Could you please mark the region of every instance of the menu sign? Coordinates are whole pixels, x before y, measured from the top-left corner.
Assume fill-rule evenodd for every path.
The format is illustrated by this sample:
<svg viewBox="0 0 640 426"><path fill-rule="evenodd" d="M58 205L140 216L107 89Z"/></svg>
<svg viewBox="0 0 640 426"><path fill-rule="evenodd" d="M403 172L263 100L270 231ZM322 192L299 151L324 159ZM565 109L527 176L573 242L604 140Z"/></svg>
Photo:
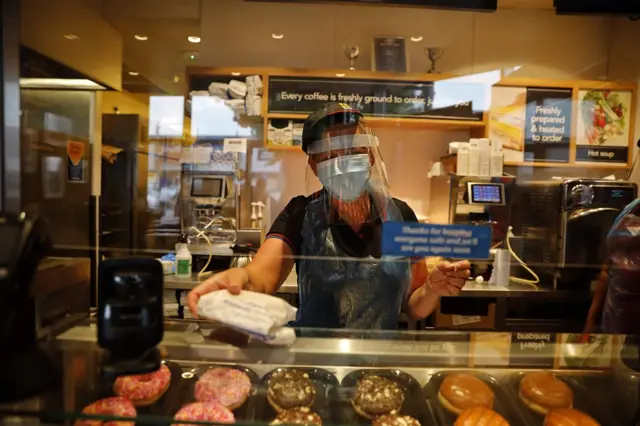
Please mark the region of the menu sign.
<svg viewBox="0 0 640 426"><path fill-rule="evenodd" d="M552 333L519 333L512 333L509 365L512 367L539 367L552 368L554 364L556 335Z"/></svg>
<svg viewBox="0 0 640 426"><path fill-rule="evenodd" d="M492 90L492 96L489 117L489 132L491 140L501 141L505 156L505 161L518 162L528 161L533 162L569 162L569 149L571 137L572 109L572 88L508 87L495 86Z"/></svg>
<svg viewBox="0 0 640 426"><path fill-rule="evenodd" d="M572 107L572 89L566 89L527 87L526 92L526 108L525 131L524 161L569 162L569 150L571 131Z"/></svg>
<svg viewBox="0 0 640 426"><path fill-rule="evenodd" d="M576 139L576 161L583 162L627 163L629 146L630 130L630 108L632 101L632 91L591 90L580 90L579 95L579 114Z"/></svg>
<svg viewBox="0 0 640 426"><path fill-rule="evenodd" d="M484 86L478 83L460 82L411 82L376 80L335 79L286 77L269 77L269 113L294 113L307 114L320 108L329 102L342 102L358 109L366 116L478 121L482 121Z"/></svg>

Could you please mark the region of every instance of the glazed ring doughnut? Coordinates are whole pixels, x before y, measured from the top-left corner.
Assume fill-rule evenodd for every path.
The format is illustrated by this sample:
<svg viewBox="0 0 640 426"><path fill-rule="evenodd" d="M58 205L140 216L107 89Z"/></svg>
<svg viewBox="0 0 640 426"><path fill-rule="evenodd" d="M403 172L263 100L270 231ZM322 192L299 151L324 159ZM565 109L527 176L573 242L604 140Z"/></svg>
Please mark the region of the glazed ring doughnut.
<svg viewBox="0 0 640 426"><path fill-rule="evenodd" d="M100 399L85 407L82 411L83 414L94 415L105 415L110 416L135 418L137 414L136 409L130 400L122 397L110 397L108 398ZM103 424L101 420L87 419L83 419L75 421L75 426L99 426ZM133 421L111 421L104 423L113 426L134 426L135 422Z"/></svg>
<svg viewBox="0 0 640 426"><path fill-rule="evenodd" d="M144 406L153 404L168 390L171 380L171 373L168 367L163 363L159 370L151 373L136 375L122 376L117 378L114 384L114 391L116 395L129 399L135 406Z"/></svg>
<svg viewBox="0 0 640 426"><path fill-rule="evenodd" d="M219 424L231 424L235 423L235 418L233 413L225 407L217 403L209 402L195 402L182 407L175 415L174 420L184 422L192 421L218 423Z"/></svg>
<svg viewBox="0 0 640 426"><path fill-rule="evenodd" d="M196 400L202 402L216 402L229 409L233 410L239 407L246 401L251 389L251 382L247 374L237 369L231 368L214 368L205 372L196 383L194 394Z"/></svg>

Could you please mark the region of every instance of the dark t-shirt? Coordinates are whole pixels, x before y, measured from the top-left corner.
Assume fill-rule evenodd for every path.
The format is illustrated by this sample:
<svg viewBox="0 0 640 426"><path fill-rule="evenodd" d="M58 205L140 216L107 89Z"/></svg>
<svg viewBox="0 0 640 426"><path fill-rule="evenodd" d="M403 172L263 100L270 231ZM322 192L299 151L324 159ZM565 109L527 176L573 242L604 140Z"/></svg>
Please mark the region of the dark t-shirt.
<svg viewBox="0 0 640 426"><path fill-rule="evenodd" d="M370 255L376 258L380 258L382 220L378 218L365 223L358 232L342 220L337 220L332 226L333 235L336 243L342 251L353 257L365 257ZM294 197L276 219L267 235L267 238L278 238L286 242L290 247L294 255L299 255L303 244L302 229L307 206L309 202L318 197L318 192L308 197L304 196ZM418 222L417 217L414 211L403 201L393 198L395 204L405 222Z"/></svg>

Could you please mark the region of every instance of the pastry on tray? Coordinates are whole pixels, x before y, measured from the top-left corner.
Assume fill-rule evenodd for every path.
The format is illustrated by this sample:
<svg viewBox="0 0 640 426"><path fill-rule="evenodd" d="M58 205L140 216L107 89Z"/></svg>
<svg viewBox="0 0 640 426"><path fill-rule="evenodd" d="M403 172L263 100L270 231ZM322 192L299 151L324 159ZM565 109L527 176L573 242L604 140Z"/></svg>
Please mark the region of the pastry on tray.
<svg viewBox="0 0 640 426"><path fill-rule="evenodd" d="M282 369L273 373L268 382L267 399L270 404L274 409L278 413L288 409L303 407L311 407L315 401L316 393L316 389L314 384L307 373L294 369Z"/></svg>
<svg viewBox="0 0 640 426"><path fill-rule="evenodd" d="M441 384L438 394L438 398L443 407L450 412L459 415L466 409L481 406L489 408L493 408L494 402L494 394L489 385L472 374L462 373L448 374Z"/></svg>
<svg viewBox="0 0 640 426"><path fill-rule="evenodd" d="M395 382L379 376L372 375L361 378L358 382L351 402L355 411L360 415L369 419L374 419L380 416L388 414L397 414L400 410L404 401L404 396L403 392Z"/></svg>
<svg viewBox="0 0 640 426"><path fill-rule="evenodd" d="M521 380L519 388L519 397L526 406L533 411L544 416L548 414L550 410L566 408L572 408L574 397L572 390L567 383L559 379L549 372L540 371L526 374Z"/></svg>

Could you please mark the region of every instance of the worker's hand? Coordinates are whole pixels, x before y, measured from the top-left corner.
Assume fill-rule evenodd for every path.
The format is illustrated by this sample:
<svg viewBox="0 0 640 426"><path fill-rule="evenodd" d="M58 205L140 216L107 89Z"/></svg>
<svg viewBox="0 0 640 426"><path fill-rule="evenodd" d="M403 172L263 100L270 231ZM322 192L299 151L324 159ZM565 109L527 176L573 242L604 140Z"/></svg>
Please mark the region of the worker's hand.
<svg viewBox="0 0 640 426"><path fill-rule="evenodd" d="M427 286L430 286L430 293L440 296L456 296L460 294L463 286L470 275L470 262L465 260L453 263L445 261L438 264L435 269L430 274L427 280Z"/></svg>
<svg viewBox="0 0 640 426"><path fill-rule="evenodd" d="M249 281L249 276L247 272L244 268L233 268L214 275L188 293L188 306L195 318L198 318L197 313L197 305L201 296L216 291L225 289L234 294L239 294L243 289L247 288Z"/></svg>

